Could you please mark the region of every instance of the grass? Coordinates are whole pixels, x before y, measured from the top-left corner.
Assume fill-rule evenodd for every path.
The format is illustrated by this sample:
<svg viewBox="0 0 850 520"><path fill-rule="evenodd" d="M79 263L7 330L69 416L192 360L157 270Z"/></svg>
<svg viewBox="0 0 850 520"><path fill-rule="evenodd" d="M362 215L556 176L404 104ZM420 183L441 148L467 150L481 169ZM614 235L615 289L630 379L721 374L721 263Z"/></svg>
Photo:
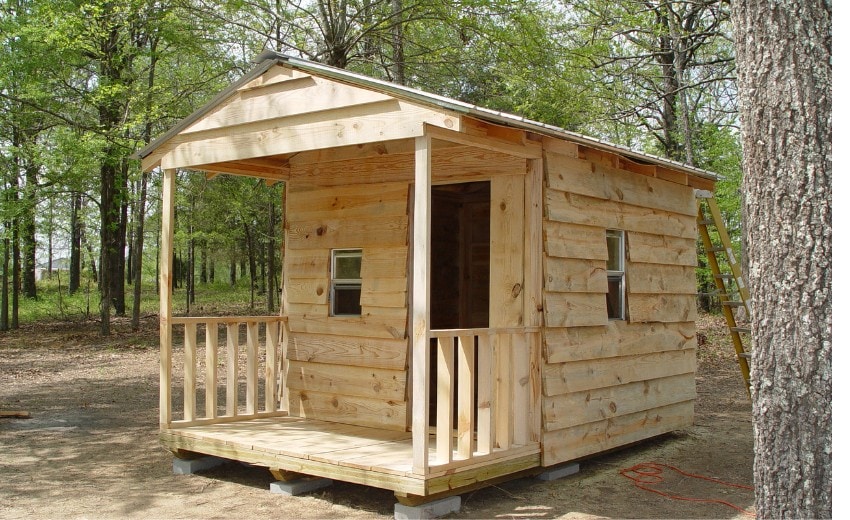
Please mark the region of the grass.
<svg viewBox="0 0 850 520"><path fill-rule="evenodd" d="M19 304L19 320L20 324L50 321L83 321L99 319L100 298L96 281L87 279L82 281L80 289L73 295L68 294L67 279L54 277L37 283L37 299L21 297ZM240 279L233 288L228 282L218 282L203 284L196 281L195 302L190 305L188 315L246 315L267 313L265 294L259 294L255 291L253 308L251 304L251 295L249 278ZM142 316L159 313L159 297L152 279L143 283L140 308ZM187 311L185 287L175 289L172 296L172 307L174 315L186 315ZM131 315L133 302L132 285L125 285L125 300L127 316Z"/></svg>

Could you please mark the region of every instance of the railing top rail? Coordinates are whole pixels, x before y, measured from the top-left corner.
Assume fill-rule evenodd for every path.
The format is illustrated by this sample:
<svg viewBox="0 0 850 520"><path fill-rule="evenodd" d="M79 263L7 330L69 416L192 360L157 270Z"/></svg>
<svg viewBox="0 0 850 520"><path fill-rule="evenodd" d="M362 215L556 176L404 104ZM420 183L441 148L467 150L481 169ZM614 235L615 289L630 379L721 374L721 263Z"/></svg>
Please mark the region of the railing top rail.
<svg viewBox="0 0 850 520"><path fill-rule="evenodd" d="M193 316L171 317L170 322L173 324L211 323L220 323L224 324L233 323L260 322L258 323L284 322L288 320L287 316L271 315L264 316L219 316L197 317Z"/></svg>
<svg viewBox="0 0 850 520"><path fill-rule="evenodd" d="M429 331L429 338L460 337L505 334L511 334L534 333L539 332L541 328L538 326L534 327L506 327L484 328L456 329L439 329Z"/></svg>

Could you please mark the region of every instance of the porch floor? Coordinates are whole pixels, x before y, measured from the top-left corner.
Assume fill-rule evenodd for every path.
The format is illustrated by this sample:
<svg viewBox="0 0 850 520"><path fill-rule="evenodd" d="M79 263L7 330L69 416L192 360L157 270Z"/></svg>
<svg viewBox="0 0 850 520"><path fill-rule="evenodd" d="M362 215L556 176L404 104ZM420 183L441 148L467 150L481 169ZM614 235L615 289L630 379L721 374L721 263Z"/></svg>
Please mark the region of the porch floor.
<svg viewBox="0 0 850 520"><path fill-rule="evenodd" d="M540 446L498 451L485 457L436 467L426 476L414 475L412 465L412 438L410 432L394 431L293 417L271 417L232 422L181 427L176 425L160 431L160 440L167 449L200 453L263 466L393 490L398 494L422 496L443 492L540 466ZM436 454L432 435L432 461Z"/></svg>

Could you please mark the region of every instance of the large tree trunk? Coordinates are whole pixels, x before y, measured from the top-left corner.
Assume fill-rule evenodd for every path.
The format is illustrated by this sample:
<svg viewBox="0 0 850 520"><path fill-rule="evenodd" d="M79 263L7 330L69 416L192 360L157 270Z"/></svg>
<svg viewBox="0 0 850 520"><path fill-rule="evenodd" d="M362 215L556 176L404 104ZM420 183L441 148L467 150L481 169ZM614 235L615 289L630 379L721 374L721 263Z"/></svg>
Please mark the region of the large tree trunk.
<svg viewBox="0 0 850 520"><path fill-rule="evenodd" d="M268 206L268 236L266 256L267 258L267 289L267 310L270 314L274 311L275 299L275 271L276 273L275 250L276 216L276 207L274 194L274 190L270 190L270 196Z"/></svg>
<svg viewBox="0 0 850 520"><path fill-rule="evenodd" d="M54 250L53 246L54 234L54 219L55 199L51 198L48 202L48 213L47 217L48 221L47 226L48 251L47 272L47 277L52 280L54 271ZM60 302L61 300L61 292L60 294Z"/></svg>
<svg viewBox="0 0 850 520"><path fill-rule="evenodd" d="M100 205L101 227L101 246L99 282L100 294L100 309L101 335L109 335L111 331L110 322L113 284L112 279L115 269L115 253L118 249L121 239L115 235L118 228L118 208L115 204L116 197L115 188L116 167L108 152L101 167L101 194ZM119 270L118 277L122 276Z"/></svg>
<svg viewBox="0 0 850 520"><path fill-rule="evenodd" d="M19 231L20 221L16 216L12 221L12 278L11 301L11 314L10 329L19 329L19 298L21 291L21 256ZM12 175L12 184L11 191L14 203L17 204L18 200L18 181L17 172Z"/></svg>
<svg viewBox="0 0 850 520"><path fill-rule="evenodd" d="M207 267L208 263L208 259L207 257L208 253L206 244L202 244L200 248L201 249L200 268L200 278L202 284L207 284L208 282Z"/></svg>
<svg viewBox="0 0 850 520"><path fill-rule="evenodd" d="M3 247L2 268L2 279L0 279L0 331L5 331L9 330L9 278L8 274L9 270L9 252L10 242L7 237L2 240Z"/></svg>
<svg viewBox="0 0 850 520"><path fill-rule="evenodd" d="M403 37L404 33L403 16L403 4L402 0L392 0L393 19L392 38L393 62L392 70L393 72L393 82L403 85L407 84Z"/></svg>
<svg viewBox="0 0 850 520"><path fill-rule="evenodd" d="M828 518L832 517L831 340L831 253L831 138L831 2L821 0L741 0L733 3L741 102L745 200L754 316L752 372L755 451L754 475L757 513L760 518Z"/></svg>
<svg viewBox="0 0 850 520"><path fill-rule="evenodd" d="M137 213L136 218L136 228L132 263L134 267L133 272L133 304L131 322L131 328L135 331L139 330L142 280L142 262L144 243L144 227L148 174L147 172L143 172L141 178L140 183Z"/></svg>
<svg viewBox="0 0 850 520"><path fill-rule="evenodd" d="M254 247L254 237L247 223L243 221L243 228L245 235L245 240L250 266L250 287L251 291L250 296L250 303L252 310L255 302L256 280L257 275L255 254Z"/></svg>
<svg viewBox="0 0 850 520"><path fill-rule="evenodd" d="M35 175L37 168L28 163L25 169L26 183L24 190L24 209L21 224L21 236L23 257L22 288L24 296L33 299L37 297L36 280L36 225L35 214L36 210Z"/></svg>
<svg viewBox="0 0 850 520"><path fill-rule="evenodd" d="M196 265L195 256L196 242L194 237L195 227L194 229L195 207L195 195L190 195L190 210L188 218L188 230L189 238L187 256L186 283L187 293L187 314L189 311L190 305L195 303L195 273Z"/></svg>
<svg viewBox="0 0 850 520"><path fill-rule="evenodd" d="M76 191L72 196L71 227L71 236L69 274L69 294L74 294L80 287L82 259L81 251L82 243L82 231L80 219L80 213L82 206L82 195Z"/></svg>
<svg viewBox="0 0 850 520"><path fill-rule="evenodd" d="M128 161L123 157L120 162L120 167L115 181L116 187L115 195L117 200L115 202L119 209L117 224L118 228L116 232L117 245L112 262L113 273L110 277L112 288L111 294L113 305L118 316L126 316L125 270L128 221Z"/></svg>

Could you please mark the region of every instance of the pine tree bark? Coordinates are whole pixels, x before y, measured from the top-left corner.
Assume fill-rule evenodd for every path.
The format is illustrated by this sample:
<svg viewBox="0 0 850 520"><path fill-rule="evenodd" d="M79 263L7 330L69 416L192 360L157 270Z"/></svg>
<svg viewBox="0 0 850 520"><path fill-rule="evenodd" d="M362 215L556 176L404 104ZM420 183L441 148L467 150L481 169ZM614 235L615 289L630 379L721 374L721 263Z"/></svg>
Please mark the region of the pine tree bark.
<svg viewBox="0 0 850 520"><path fill-rule="evenodd" d="M832 135L831 74L831 2L827 0L742 0L732 3L736 35L744 160L744 186L749 250L749 274L753 300L753 345L752 370L755 452L754 475L757 514L761 518L828 518L832 517L831 338L832 271L831 266Z"/></svg>

